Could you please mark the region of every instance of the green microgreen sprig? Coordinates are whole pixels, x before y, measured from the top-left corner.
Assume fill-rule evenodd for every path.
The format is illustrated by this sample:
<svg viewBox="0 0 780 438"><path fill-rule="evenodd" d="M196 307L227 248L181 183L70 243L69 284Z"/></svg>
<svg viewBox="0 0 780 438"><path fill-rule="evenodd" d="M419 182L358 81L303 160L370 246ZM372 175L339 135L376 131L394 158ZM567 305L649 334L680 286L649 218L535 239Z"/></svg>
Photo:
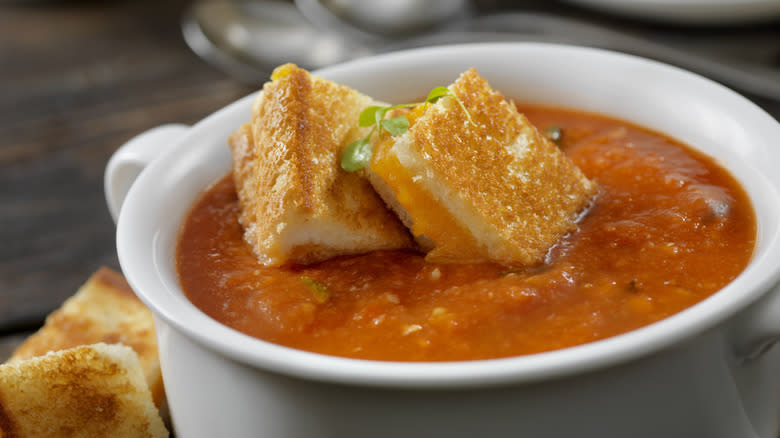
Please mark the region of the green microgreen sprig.
<svg viewBox="0 0 780 438"><path fill-rule="evenodd" d="M440 99L446 97L453 97L465 113L470 123L476 126L461 100L447 87L438 86L431 90L424 102L420 102L385 106L369 106L362 111L359 116L359 127L373 127L366 136L351 143L345 148L341 158L341 168L348 172L352 172L362 169L368 165L373 154L372 146L370 140L375 131L380 138L384 130L394 136L402 135L409 130L409 121L407 117L402 115L388 119L385 118L388 112L396 109L413 107L427 103L435 103Z"/></svg>

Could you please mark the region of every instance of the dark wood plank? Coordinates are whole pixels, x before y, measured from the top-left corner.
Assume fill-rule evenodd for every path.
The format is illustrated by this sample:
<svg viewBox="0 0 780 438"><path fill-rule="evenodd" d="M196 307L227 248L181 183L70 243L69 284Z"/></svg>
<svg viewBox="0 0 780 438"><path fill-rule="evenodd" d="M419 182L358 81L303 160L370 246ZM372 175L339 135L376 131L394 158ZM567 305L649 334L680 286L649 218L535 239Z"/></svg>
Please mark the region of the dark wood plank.
<svg viewBox="0 0 780 438"><path fill-rule="evenodd" d="M0 138L0 308L0 332L39 325L43 317L74 292L101 264L118 268L114 245L114 226L105 206L102 181L105 164L113 151L132 136L157 125L170 122L193 123L253 89L232 80L199 60L186 46L179 31L179 18L188 1L174 0L160 2L141 0L135 1L107 1L1 4L0 9Z"/></svg>
<svg viewBox="0 0 780 438"><path fill-rule="evenodd" d="M32 332L19 332L11 335L0 336L0 364L4 363L13 353L16 349Z"/></svg>

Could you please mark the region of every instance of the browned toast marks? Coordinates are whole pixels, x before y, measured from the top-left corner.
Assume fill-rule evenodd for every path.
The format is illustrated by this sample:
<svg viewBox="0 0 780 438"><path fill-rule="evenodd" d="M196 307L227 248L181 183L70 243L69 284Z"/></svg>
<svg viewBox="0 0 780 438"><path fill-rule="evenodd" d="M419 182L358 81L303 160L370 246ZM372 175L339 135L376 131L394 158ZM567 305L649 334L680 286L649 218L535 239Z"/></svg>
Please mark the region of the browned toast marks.
<svg viewBox="0 0 780 438"><path fill-rule="evenodd" d="M449 87L467 109L468 115L453 97L446 97L427 107L406 133L396 139L390 148L375 155L371 165L369 178L377 190L405 221L420 244L428 249L427 259L431 261L454 262L492 261L510 265L525 265L540 263L549 249L562 236L573 229L577 218L595 194L596 186L547 138L536 129L511 103L492 87L472 68L464 73Z"/></svg>
<svg viewBox="0 0 780 438"><path fill-rule="evenodd" d="M0 365L0 437L36 438L99 437L149 438L167 437L168 433L153 402L135 352L127 346L105 344L101 343L53 352L46 355L17 362Z"/></svg>
<svg viewBox="0 0 780 438"><path fill-rule="evenodd" d="M18 347L8 362L13 363L55 351L101 342L110 344L121 343L130 347L136 352L155 403L160 408L162 416L167 418L167 407L159 362L156 336L151 312L135 295L122 275L106 267L102 267L88 279L84 285L58 309L48 316L43 327Z"/></svg>
<svg viewBox="0 0 780 438"><path fill-rule="evenodd" d="M290 63L276 68L270 82L266 83L254 104L251 121L238 129L229 139L233 160L233 174L236 184L241 211L240 220L245 229L245 237L263 264L280 265L288 263L311 263L339 255L412 246L408 232L363 179L340 169L339 160L344 148L355 139L365 136L368 130L357 125L359 113L374 102L371 98L345 86L314 76Z"/></svg>

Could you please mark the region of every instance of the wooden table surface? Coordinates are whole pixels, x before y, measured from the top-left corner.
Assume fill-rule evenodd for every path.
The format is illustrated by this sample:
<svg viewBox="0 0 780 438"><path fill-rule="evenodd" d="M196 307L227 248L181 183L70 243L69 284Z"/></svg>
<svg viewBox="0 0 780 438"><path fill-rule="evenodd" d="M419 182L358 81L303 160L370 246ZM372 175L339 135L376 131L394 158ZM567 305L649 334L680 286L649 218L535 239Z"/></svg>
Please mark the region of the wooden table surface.
<svg viewBox="0 0 780 438"><path fill-rule="evenodd" d="M102 0L16 1L0 0L0 209L0 362L28 332L39 327L45 316L71 294L102 264L118 269L114 243L114 226L105 206L103 191L103 170L111 154L121 144L142 131L164 123L192 123L260 86L262 78L255 84L242 83L207 65L189 50L181 35L179 22L189 0ZM780 120L780 103L756 96L749 97ZM779 24L761 26L777 39ZM479 5L487 10L502 2L485 0ZM745 29L723 29L723 33L737 33ZM670 29L649 27L663 33ZM675 28L671 32L690 32ZM780 69L780 52L776 61Z"/></svg>
<svg viewBox="0 0 780 438"><path fill-rule="evenodd" d="M118 146L142 131L164 123L192 123L253 90L251 86L239 83L201 61L183 42L178 22L188 0L77 1L0 3L0 205L0 331L6 334L38 327L43 317L69 296L102 264L119 269L114 243L114 226L104 202L103 173L107 160Z"/></svg>

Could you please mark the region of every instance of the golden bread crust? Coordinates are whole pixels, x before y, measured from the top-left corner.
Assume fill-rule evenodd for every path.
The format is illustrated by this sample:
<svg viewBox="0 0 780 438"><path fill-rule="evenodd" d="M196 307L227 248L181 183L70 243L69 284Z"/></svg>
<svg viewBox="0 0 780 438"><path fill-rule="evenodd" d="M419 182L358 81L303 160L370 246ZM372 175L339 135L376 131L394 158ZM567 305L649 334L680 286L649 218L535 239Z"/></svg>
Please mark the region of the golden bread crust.
<svg viewBox="0 0 780 438"><path fill-rule="evenodd" d="M156 405L160 408L162 416L167 418L167 406L160 367L152 313L135 295L122 275L106 267L102 267L90 277L84 285L58 309L48 316L43 327L18 347L8 362L14 363L51 352L101 342L111 344L120 343L130 347L137 353L144 375Z"/></svg>
<svg viewBox="0 0 780 438"><path fill-rule="evenodd" d="M344 172L340 166L340 155L349 143L366 135L369 128L360 128L357 124L360 111L374 103L371 98L345 86L314 76L290 63L275 69L272 81L265 84L254 105L251 122L239 128L228 141L233 154L233 172L241 208L240 220L246 231L246 238L264 264L311 263L338 255L359 253L380 249L404 248L412 245L407 231L387 208L368 183L357 174Z"/></svg>
<svg viewBox="0 0 780 438"><path fill-rule="evenodd" d="M0 436L20 438L114 437L135 438L148 438L167 437L168 433L153 402L135 352L129 347L120 345L94 344L55 352L42 356L13 363L0 365Z"/></svg>
<svg viewBox="0 0 780 438"><path fill-rule="evenodd" d="M596 186L548 139L537 131L523 115L519 114L513 104L493 89L474 69L469 69L449 87L462 102L473 120L473 125L455 99L447 97L430 106L405 135L396 140L389 153L397 155L406 170L393 177L414 180L415 185L448 212L437 222L453 224L447 231L418 229L413 231L416 237L432 238L435 246L427 255L429 261L458 261L469 262L487 260L510 265L525 265L540 263L549 249L557 240L576 226L576 219L596 193ZM412 222L430 223L422 217L429 209L412 212ZM416 199L410 199L405 207L410 214Z"/></svg>

